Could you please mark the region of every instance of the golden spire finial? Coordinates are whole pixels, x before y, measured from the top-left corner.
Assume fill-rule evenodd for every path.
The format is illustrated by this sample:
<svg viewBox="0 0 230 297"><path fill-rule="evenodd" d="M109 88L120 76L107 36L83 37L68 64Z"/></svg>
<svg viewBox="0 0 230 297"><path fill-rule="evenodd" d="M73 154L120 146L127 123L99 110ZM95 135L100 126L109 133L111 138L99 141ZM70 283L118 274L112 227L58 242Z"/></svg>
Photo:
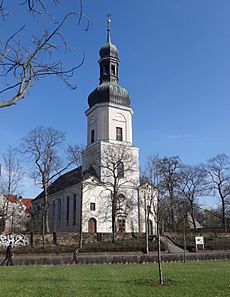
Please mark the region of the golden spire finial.
<svg viewBox="0 0 230 297"><path fill-rule="evenodd" d="M110 43L111 43L110 32L110 28L111 20L110 16L111 18L111 14L109 12L107 15L107 42Z"/></svg>

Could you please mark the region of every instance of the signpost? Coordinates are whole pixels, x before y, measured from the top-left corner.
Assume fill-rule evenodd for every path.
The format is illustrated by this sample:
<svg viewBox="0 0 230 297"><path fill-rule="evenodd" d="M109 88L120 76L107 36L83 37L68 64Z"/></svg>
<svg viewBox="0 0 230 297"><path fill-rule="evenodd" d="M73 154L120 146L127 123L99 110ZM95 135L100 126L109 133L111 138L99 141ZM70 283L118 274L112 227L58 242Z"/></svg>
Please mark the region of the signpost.
<svg viewBox="0 0 230 297"><path fill-rule="evenodd" d="M202 245L203 251L204 249L204 237L202 236L196 236L195 239L196 251L196 253L198 249L198 245Z"/></svg>

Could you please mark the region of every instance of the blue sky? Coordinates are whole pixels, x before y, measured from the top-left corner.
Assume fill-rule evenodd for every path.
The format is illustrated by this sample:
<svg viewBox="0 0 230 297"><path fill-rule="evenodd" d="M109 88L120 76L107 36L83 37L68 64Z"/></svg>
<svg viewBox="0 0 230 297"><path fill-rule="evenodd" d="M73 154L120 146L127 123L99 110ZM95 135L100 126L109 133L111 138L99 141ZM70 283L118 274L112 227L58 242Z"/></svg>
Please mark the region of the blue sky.
<svg viewBox="0 0 230 297"><path fill-rule="evenodd" d="M75 27L76 19L69 21L64 30L68 40L74 49L69 56L62 55L66 65L74 65L79 63L84 52L86 58L82 67L78 70L74 79L79 87L74 91L68 90L64 84L56 79L48 78L39 81L33 85L28 95L15 106L0 110L0 155L8 145L18 146L22 137L38 125L51 126L66 133L67 143L86 144L86 118L84 113L88 107L87 98L90 92L97 86L99 77L98 52L106 39L106 15L109 11L112 15L111 34L112 42L117 45L120 55L120 67L119 72L120 84L128 90L131 97L134 111L133 122L133 143L140 148L140 160L143 165L148 155L158 153L162 156L179 155L184 163L198 164L222 152L230 155L230 125L228 124L230 104L230 0L148 0L144 1L132 0L84 0L85 14L91 19L92 25L88 31L84 32L84 23L79 27ZM19 6L16 17L12 15L5 25L7 29L4 33L12 32L23 23L27 15L24 8ZM67 11L78 10L78 0L69 0L54 9L57 20ZM32 183L24 187L23 196L33 196L39 192ZM31 16L28 20L27 27L36 34L39 21Z"/></svg>

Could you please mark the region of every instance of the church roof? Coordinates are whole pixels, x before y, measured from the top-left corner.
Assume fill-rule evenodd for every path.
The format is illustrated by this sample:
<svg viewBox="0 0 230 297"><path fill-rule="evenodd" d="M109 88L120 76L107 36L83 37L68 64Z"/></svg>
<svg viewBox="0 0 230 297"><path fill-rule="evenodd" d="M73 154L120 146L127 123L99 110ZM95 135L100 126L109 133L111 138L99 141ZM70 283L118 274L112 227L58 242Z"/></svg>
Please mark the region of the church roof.
<svg viewBox="0 0 230 297"><path fill-rule="evenodd" d="M108 82L104 82L101 84L89 95L88 100L89 107L91 107L99 103L106 103L106 102L130 107L130 97L126 89L121 87L117 82L113 82L109 81Z"/></svg>
<svg viewBox="0 0 230 297"><path fill-rule="evenodd" d="M102 58L110 56L110 57L114 57L118 59L119 54L118 50L116 46L110 42L106 42L101 48L99 52L100 57Z"/></svg>
<svg viewBox="0 0 230 297"><path fill-rule="evenodd" d="M90 176L98 177L97 176L95 170L92 168L91 168L87 171L82 172L82 167L80 166L68 172L67 172L59 177L49 186L48 193L50 195L65 189L71 186L79 183L84 179ZM44 197L44 191L43 191L33 200L37 200Z"/></svg>
<svg viewBox="0 0 230 297"><path fill-rule="evenodd" d="M119 85L118 81L119 53L117 47L111 42L110 31L110 25L111 21L109 17L107 21L108 26L107 31L107 40L105 44L101 48L99 52L100 56L99 64L100 66L100 83L92 93L88 97L88 103L90 108L97 104L104 103L111 103L124 106L130 107L130 97L127 90Z"/></svg>

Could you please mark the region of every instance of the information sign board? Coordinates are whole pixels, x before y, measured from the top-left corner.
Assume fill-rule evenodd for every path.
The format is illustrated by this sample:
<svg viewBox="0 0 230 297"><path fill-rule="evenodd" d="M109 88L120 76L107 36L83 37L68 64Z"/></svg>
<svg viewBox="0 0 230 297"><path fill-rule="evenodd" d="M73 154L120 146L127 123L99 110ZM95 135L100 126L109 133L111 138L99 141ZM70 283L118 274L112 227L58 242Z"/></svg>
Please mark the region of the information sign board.
<svg viewBox="0 0 230 297"><path fill-rule="evenodd" d="M202 245L203 251L204 249L204 237L202 236L196 236L195 238L196 252L198 249L198 245Z"/></svg>

